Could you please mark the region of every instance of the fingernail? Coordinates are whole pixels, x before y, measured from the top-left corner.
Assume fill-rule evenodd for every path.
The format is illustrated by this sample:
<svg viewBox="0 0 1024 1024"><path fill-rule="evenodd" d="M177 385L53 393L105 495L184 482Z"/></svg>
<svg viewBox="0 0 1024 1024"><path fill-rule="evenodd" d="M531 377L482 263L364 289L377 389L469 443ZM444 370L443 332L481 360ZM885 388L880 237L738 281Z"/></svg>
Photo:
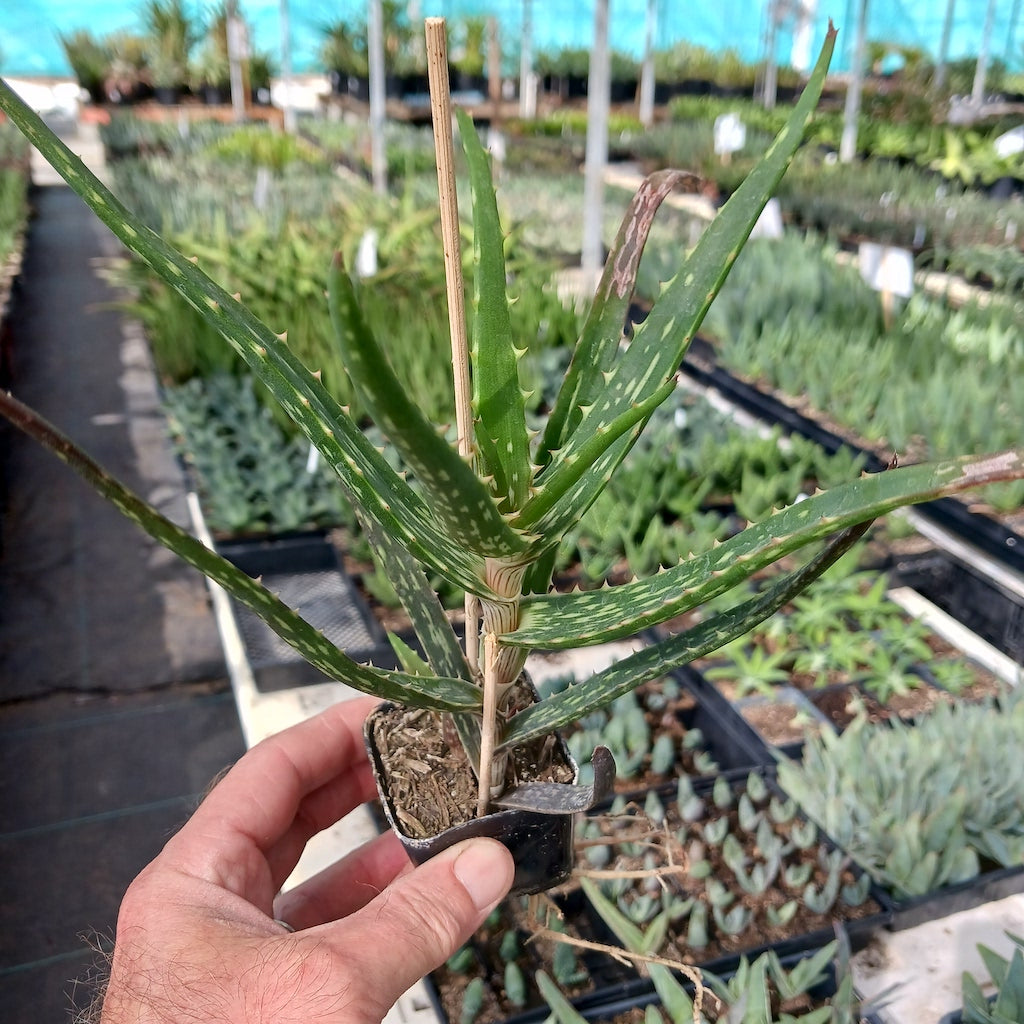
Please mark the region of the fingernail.
<svg viewBox="0 0 1024 1024"><path fill-rule="evenodd" d="M514 871L510 855L502 845L494 840L476 839L464 844L453 865L454 873L467 891L477 909L482 910L488 908L504 897L511 885Z"/></svg>

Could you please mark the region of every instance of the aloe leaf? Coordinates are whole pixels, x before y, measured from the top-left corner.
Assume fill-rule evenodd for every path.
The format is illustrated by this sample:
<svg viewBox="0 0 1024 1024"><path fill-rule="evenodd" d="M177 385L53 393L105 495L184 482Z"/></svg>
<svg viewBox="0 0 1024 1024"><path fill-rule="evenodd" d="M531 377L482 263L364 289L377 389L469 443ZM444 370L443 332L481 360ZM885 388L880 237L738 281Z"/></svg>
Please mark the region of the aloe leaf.
<svg viewBox="0 0 1024 1024"><path fill-rule="evenodd" d="M361 522L371 546L375 559L379 562L407 612L427 659L427 674L471 680L472 674L457 637L434 590L430 586L420 566L415 563L407 550L367 517L361 517ZM471 764L479 764L481 722L479 716L470 714L453 714L453 721ZM423 660L397 636L389 635L389 639L406 671L422 674Z"/></svg>
<svg viewBox="0 0 1024 1024"><path fill-rule="evenodd" d="M390 631L386 634L388 641L395 653L401 667L405 672L421 676L432 676L432 669L428 662L399 635Z"/></svg>
<svg viewBox="0 0 1024 1024"><path fill-rule="evenodd" d="M515 349L507 299L504 242L490 170L489 159L478 138L471 118L463 111L457 111L460 134L468 164L473 201L474 247L474 312L472 330L473 401L476 420L476 444L485 473L493 476L496 493L506 511L518 510L526 500L532 477L525 408L518 372L520 353Z"/></svg>
<svg viewBox="0 0 1024 1024"><path fill-rule="evenodd" d="M408 615L432 671L439 676L463 678L471 681L471 674L459 642L435 592L430 586L421 568L403 546L397 543L369 517L360 517L360 521L371 547L373 555L393 587Z"/></svg>
<svg viewBox="0 0 1024 1024"><path fill-rule="evenodd" d="M63 460L115 507L159 542L211 579L262 618L281 638L295 648L309 663L333 678L364 692L408 704L453 711L477 710L481 702L479 690L465 679L425 677L361 665L346 656L319 631L267 589L163 515L107 473L64 434L7 393L0 391L0 413Z"/></svg>
<svg viewBox="0 0 1024 1024"><path fill-rule="evenodd" d="M535 977L539 992L551 1011L552 1019L558 1024L588 1024L587 1020L576 1010L562 992L559 986L542 970L536 972Z"/></svg>
<svg viewBox="0 0 1024 1024"><path fill-rule="evenodd" d="M862 523L837 535L814 559L766 587L759 595L709 619L686 632L647 647L513 717L502 736L502 746L513 746L532 738L564 727L611 702L645 682L661 677L680 666L707 655L747 632L798 594L855 544L871 523Z"/></svg>
<svg viewBox="0 0 1024 1024"><path fill-rule="evenodd" d="M673 377L711 302L720 289L741 248L803 139L803 132L818 102L837 34L831 24L823 48L806 87L791 116L762 159L708 227L674 278L669 282L613 368L605 374L602 387L576 431L555 454L537 482L543 489L528 501L513 525L531 530L575 482L572 475L557 476L560 466L574 463L595 436L605 435L609 447L618 437L605 434L613 423L657 393ZM602 467L601 474L587 478L600 489L614 465ZM580 500L592 499L589 488L580 491ZM619 461L629 447L620 446Z"/></svg>
<svg viewBox="0 0 1024 1024"><path fill-rule="evenodd" d="M646 176L630 203L611 249L582 332L563 383L547 421L537 457L539 462L546 464L552 452L560 448L579 424L585 408L589 407L603 385L603 374L610 369L620 344L641 258L655 215L663 200L688 175L682 171L664 170Z"/></svg>
<svg viewBox="0 0 1024 1024"><path fill-rule="evenodd" d="M560 595L535 595L524 599L518 629L500 637L503 644L550 649L588 645L634 634L694 607L727 590L787 554L866 518L875 518L905 505L928 501L990 483L1024 477L1024 449L1013 449L992 455L963 457L891 470L842 484L781 510L711 550L650 578L604 590Z"/></svg>
<svg viewBox="0 0 1024 1024"><path fill-rule="evenodd" d="M557 466L534 488L528 510L512 520L518 529L527 529L541 535L561 534L583 514L608 481L615 467L629 450L653 411L676 389L674 377L652 394L626 408L621 415L594 434L578 431L576 437L567 446L572 448L571 454L560 450Z"/></svg>
<svg viewBox="0 0 1024 1024"><path fill-rule="evenodd" d="M18 96L0 79L0 105L33 144L112 231L131 250L176 290L233 346L337 473L352 501L399 539L422 561L465 589L485 595L482 560L446 535L428 511L424 503L391 468L311 372L290 351L284 341L203 272L132 215Z"/></svg>
<svg viewBox="0 0 1024 1024"><path fill-rule="evenodd" d="M525 546L523 539L509 528L487 490L468 463L448 443L411 400L363 316L353 282L342 265L340 254L335 255L329 277L329 306L335 334L348 374L377 425L386 433L429 496L430 507L443 524L448 535L478 555L499 557L521 552Z"/></svg>
<svg viewBox="0 0 1024 1024"><path fill-rule="evenodd" d="M601 919L614 934L619 941L623 943L628 951L640 954L644 948L644 935L639 926L627 918L592 879L581 877L580 883L591 905Z"/></svg>

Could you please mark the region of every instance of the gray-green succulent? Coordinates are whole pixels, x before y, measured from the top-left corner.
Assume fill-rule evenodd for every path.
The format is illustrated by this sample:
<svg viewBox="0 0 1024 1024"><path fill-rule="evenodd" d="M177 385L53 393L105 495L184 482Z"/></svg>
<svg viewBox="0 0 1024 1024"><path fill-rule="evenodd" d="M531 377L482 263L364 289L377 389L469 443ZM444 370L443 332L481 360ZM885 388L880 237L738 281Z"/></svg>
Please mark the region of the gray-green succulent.
<svg viewBox="0 0 1024 1024"><path fill-rule="evenodd" d="M1024 864L1024 804L1020 799L1024 755L1024 695L1019 688L980 703L941 704L914 726L895 721L887 729L874 728L860 715L840 736L827 731L808 740L800 764L782 757L779 767L779 783L828 834L872 875L902 899L918 895L976 876L984 859L1008 867Z"/></svg>

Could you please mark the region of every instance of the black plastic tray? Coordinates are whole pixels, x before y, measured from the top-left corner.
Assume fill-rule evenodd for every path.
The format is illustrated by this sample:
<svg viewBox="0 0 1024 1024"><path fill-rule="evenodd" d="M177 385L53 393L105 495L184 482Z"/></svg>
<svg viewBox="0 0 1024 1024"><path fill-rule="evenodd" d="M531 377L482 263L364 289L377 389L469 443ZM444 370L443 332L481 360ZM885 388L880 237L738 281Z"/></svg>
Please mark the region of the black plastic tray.
<svg viewBox="0 0 1024 1024"><path fill-rule="evenodd" d="M296 610L352 658L360 663L371 662L381 668L397 668L397 659L382 629L357 589L341 567L336 549L322 532L313 532L251 541L230 541L218 546L220 553L250 576L262 579L263 584ZM307 662L250 609L232 599L232 606L258 691L267 692L327 682L330 678Z"/></svg>
<svg viewBox="0 0 1024 1024"><path fill-rule="evenodd" d="M898 558L890 573L893 584L909 586L1012 659L1024 664L1024 597L1012 592L968 563L944 552L929 552L925 554Z"/></svg>
<svg viewBox="0 0 1024 1024"><path fill-rule="evenodd" d="M691 351L683 360L682 369L686 374L704 385L714 387L738 406L767 422L778 423L786 432L799 434L813 441L831 454L843 447L866 455L866 469L875 473L885 468L884 462L876 455L828 430L812 419L800 413L775 397L762 392L714 364L714 353L711 344L698 338L694 340ZM955 499L942 498L917 506L917 512L968 541L1018 573L1024 573L1024 538L985 514L974 512Z"/></svg>
<svg viewBox="0 0 1024 1024"><path fill-rule="evenodd" d="M1024 891L1024 865L1014 867L996 868L983 872L971 879L916 897L904 900L892 900L892 930L899 931L914 927L920 924L1005 898Z"/></svg>

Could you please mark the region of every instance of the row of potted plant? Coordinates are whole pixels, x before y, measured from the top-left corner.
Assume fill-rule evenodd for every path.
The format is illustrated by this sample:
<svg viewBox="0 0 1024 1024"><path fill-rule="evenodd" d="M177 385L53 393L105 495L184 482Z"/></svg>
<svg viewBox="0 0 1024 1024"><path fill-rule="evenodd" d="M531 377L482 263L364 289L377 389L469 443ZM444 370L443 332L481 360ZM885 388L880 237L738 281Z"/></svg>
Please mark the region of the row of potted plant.
<svg viewBox="0 0 1024 1024"><path fill-rule="evenodd" d="M6 122L0 120L0 337L3 332L2 322L7 313L12 287L20 271L25 235L30 211L29 194L30 176L29 157L30 151L22 135ZM0 385L6 384L10 370L0 345Z"/></svg>
<svg viewBox="0 0 1024 1024"><path fill-rule="evenodd" d="M1015 326L1019 312L1013 302L973 304L957 309L942 299L917 294L898 309L890 327L885 325L879 295L868 287L854 267L837 264L833 247L810 239L790 237L751 244L710 313L705 330L714 340L716 358L737 373L802 400L806 408L828 411L828 416L879 450L918 454L982 447L1016 432L1012 410L1023 406L1018 367L1024 357ZM1007 512L1024 505L1024 493L1016 485L989 494L989 500ZM819 341L823 336L835 339L825 355ZM950 390L949 380L960 380L960 387ZM774 273L782 261L786 275ZM789 371L799 364L798 376Z"/></svg>
<svg viewBox="0 0 1024 1024"><path fill-rule="evenodd" d="M181 0L147 0L139 6L140 33L124 28L99 37L89 27L58 34L65 56L78 82L94 103L129 103L155 96L165 102L176 102L187 89L210 103L230 103L230 72L228 42L229 5L224 2L213 6L205 18L197 18ZM256 51L246 59L246 76L254 97L268 100L273 61L268 54Z"/></svg>

